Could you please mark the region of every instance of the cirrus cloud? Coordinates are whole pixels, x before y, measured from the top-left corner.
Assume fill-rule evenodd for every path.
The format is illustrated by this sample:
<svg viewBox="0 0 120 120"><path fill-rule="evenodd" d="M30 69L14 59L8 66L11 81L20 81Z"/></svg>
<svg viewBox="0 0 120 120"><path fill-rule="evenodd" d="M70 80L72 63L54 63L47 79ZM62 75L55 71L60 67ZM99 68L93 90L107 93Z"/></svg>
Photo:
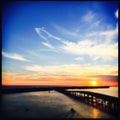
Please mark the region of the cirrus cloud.
<svg viewBox="0 0 120 120"><path fill-rule="evenodd" d="M31 61L18 54L14 53L10 53L2 52L2 54L4 57L12 59L21 61L25 61L29 62Z"/></svg>

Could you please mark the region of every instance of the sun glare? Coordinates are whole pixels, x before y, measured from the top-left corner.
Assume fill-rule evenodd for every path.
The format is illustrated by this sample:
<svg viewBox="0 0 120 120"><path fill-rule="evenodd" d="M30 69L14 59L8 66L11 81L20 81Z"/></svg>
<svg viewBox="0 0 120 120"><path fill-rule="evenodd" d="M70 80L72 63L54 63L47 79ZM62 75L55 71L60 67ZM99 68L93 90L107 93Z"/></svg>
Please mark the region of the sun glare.
<svg viewBox="0 0 120 120"><path fill-rule="evenodd" d="M96 79L92 79L94 80L91 80L91 85L93 86L97 86L98 83L97 83Z"/></svg>

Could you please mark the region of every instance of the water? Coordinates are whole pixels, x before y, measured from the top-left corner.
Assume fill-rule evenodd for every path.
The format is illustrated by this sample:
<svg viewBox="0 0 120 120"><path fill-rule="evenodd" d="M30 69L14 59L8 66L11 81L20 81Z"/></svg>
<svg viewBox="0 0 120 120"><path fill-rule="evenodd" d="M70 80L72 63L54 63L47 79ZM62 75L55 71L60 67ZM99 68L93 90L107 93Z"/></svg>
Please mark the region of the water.
<svg viewBox="0 0 120 120"><path fill-rule="evenodd" d="M106 95L113 96L114 97L118 97L118 87L111 87L109 88L104 88L90 89L68 89L68 91L88 91L92 92L99 93Z"/></svg>
<svg viewBox="0 0 120 120"><path fill-rule="evenodd" d="M38 118L42 119L43 118L81 118L114 118L113 116L103 112L100 110L91 106L89 106L81 102L71 98L61 93L59 93L55 91L40 91L38 92L28 92L24 93L8 94L4 94L3 93L2 98L1 114L4 118L7 114L7 117L12 118L21 118L19 119L28 118L34 118L34 119ZM76 111L74 112L71 111L72 108Z"/></svg>

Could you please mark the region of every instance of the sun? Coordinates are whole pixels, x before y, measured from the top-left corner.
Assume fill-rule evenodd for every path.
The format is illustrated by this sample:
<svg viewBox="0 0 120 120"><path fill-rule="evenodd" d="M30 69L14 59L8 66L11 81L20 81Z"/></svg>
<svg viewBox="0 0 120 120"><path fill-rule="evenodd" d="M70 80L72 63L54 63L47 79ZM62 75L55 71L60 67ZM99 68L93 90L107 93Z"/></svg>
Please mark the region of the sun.
<svg viewBox="0 0 120 120"><path fill-rule="evenodd" d="M97 86L97 81L93 80L92 79L91 84L95 86L96 84Z"/></svg>
<svg viewBox="0 0 120 120"><path fill-rule="evenodd" d="M92 86L97 86L98 84L98 82L94 79L92 80L90 81L92 82L90 82Z"/></svg>

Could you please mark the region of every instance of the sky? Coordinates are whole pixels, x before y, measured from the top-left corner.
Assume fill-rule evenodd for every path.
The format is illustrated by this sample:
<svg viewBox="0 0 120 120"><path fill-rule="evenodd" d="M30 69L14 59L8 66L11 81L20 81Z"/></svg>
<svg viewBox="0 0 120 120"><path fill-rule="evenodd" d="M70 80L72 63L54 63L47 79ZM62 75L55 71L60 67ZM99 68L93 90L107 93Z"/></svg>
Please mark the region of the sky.
<svg viewBox="0 0 120 120"><path fill-rule="evenodd" d="M2 85L62 85L69 86L73 85L76 86L93 85L91 81L96 81L96 85L118 85L118 2L53 2L27 2L16 2L4 3L2 6Z"/></svg>

